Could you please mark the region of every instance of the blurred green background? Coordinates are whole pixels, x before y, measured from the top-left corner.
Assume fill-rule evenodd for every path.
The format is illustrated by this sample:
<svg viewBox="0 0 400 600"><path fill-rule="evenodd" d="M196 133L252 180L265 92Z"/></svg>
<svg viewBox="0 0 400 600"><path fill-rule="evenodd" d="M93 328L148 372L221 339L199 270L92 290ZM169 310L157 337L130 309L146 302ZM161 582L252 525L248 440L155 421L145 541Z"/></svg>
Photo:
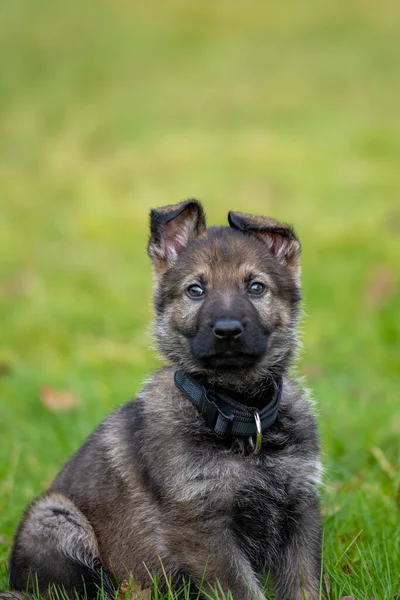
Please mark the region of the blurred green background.
<svg viewBox="0 0 400 600"><path fill-rule="evenodd" d="M294 224L303 243L304 318L302 329L304 348L299 366L318 403L326 475L322 491L325 519L325 565L333 599L344 592L360 599L392 599L400 590L400 443L399 383L400 301L400 4L382 0L250 2L243 0L170 1L86 0L1 0L0 11L0 559L3 563L0 588L6 587L6 561L15 527L27 502L47 486L64 461L112 408L132 397L157 363L149 335L151 271L146 251L148 209L194 196L203 202L211 223L224 223L229 209L265 214Z"/></svg>

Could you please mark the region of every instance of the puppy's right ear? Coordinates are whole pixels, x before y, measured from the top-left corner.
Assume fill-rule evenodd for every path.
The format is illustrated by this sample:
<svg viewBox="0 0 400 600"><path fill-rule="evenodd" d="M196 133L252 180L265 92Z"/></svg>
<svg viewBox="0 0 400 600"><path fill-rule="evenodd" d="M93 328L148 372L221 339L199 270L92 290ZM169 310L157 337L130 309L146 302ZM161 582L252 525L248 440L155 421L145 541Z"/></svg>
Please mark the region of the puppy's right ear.
<svg viewBox="0 0 400 600"><path fill-rule="evenodd" d="M174 263L178 258L180 253L185 249L189 242L206 233L206 221L203 209L200 203L196 199L191 199L180 203L151 210L150 215L150 236L148 246L148 253L153 263L156 273L161 274L167 271Z"/></svg>

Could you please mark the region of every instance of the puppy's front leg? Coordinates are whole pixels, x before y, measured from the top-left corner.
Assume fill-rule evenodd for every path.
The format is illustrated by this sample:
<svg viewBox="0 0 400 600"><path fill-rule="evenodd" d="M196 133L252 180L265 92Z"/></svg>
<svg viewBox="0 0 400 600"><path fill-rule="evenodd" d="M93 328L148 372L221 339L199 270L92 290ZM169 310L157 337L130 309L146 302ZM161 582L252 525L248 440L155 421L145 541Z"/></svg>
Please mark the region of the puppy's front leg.
<svg viewBox="0 0 400 600"><path fill-rule="evenodd" d="M318 497L315 497L304 512L302 516L293 527L290 541L282 551L275 568L271 569L275 582L279 600L318 600L325 597L324 585L321 581L321 527Z"/></svg>
<svg viewBox="0 0 400 600"><path fill-rule="evenodd" d="M169 546L172 553L168 558L174 565L179 564L182 572L186 573L194 584L212 596L213 589L218 588L222 589L227 598L233 598L233 600L266 600L257 576L248 560L242 553L229 532L220 530L212 535L202 536L192 532L192 539L188 539L178 534Z"/></svg>

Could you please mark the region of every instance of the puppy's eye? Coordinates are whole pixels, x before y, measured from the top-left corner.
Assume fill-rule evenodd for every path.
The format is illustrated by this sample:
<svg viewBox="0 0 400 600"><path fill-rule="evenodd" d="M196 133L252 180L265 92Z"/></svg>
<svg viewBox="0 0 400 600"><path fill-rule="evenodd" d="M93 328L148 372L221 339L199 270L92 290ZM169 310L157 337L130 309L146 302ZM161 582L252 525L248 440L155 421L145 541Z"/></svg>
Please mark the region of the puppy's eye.
<svg viewBox="0 0 400 600"><path fill-rule="evenodd" d="M198 299L202 297L204 295L204 291L202 287L198 284L192 284L194 285L190 285L187 289L187 294L190 298L194 299Z"/></svg>
<svg viewBox="0 0 400 600"><path fill-rule="evenodd" d="M248 293L254 296L261 296L266 291L266 287L263 283L259 282L254 282L249 286L248 291Z"/></svg>

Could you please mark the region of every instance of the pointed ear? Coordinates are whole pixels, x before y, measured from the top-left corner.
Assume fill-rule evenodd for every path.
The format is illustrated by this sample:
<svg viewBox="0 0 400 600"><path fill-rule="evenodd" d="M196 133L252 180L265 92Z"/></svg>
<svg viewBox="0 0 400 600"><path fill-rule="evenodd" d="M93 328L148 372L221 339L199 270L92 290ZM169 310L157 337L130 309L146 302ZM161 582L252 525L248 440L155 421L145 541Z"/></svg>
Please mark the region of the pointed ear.
<svg viewBox="0 0 400 600"><path fill-rule="evenodd" d="M228 212L228 219L231 228L237 229L254 236L263 241L268 247L274 256L284 264L289 267L298 268L300 264L301 245L299 240L292 227L288 225L279 223L273 219L260 216L255 216L237 212Z"/></svg>
<svg viewBox="0 0 400 600"><path fill-rule="evenodd" d="M154 265L156 272L160 274L168 270L177 259L179 255L186 247L189 242L206 233L206 219L201 205L196 199L191 199L180 203L151 210L150 215L150 236L148 246L148 253Z"/></svg>

